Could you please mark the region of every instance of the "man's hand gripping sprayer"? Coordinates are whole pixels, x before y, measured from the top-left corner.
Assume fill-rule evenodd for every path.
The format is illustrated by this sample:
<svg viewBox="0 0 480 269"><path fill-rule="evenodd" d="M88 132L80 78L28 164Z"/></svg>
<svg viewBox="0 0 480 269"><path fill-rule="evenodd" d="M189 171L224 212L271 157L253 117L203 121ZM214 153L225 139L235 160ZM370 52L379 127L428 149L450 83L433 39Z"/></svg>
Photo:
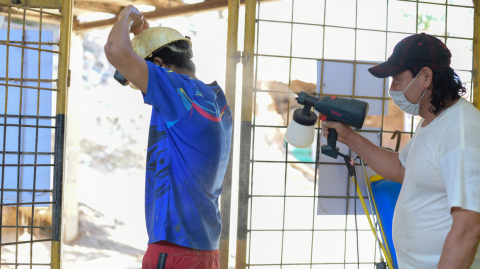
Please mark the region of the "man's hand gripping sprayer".
<svg viewBox="0 0 480 269"><path fill-rule="evenodd" d="M313 141L315 125L317 118L315 113L311 111L312 107L321 114L320 120L334 121L351 126L358 129L361 129L368 112L369 104L365 102L354 99L350 99L333 96L326 96L318 98L307 94L306 92L301 91L296 99L298 103L304 105L304 109L298 109L294 111L293 119L289 125L286 134L286 138L287 142L296 147L300 147L304 148L310 145ZM327 140L327 145L321 145L321 153L336 159L339 154L337 145L337 133L335 129L330 129Z"/></svg>

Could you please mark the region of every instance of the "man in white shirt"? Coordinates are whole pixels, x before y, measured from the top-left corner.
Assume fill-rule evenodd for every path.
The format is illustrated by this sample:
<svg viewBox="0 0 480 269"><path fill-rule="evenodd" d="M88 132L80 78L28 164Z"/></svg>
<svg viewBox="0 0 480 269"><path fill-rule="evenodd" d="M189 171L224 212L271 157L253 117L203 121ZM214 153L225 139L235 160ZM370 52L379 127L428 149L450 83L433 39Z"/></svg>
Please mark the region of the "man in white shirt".
<svg viewBox="0 0 480 269"><path fill-rule="evenodd" d="M356 153L377 173L383 177L403 184L395 209L392 232L399 269L417 268L422 269L438 268L447 269L480 268L480 252L478 248L480 236L480 112L470 103L461 97L466 91L456 73L450 68L451 54L443 42L432 36L423 33L410 36L400 41L387 61L369 69L371 74L380 78L392 77L390 95L394 103L404 112L422 117L414 136L399 153L389 151L376 146L347 126L336 122L322 122L323 135L327 138L329 127L337 130L339 141L347 145Z"/></svg>

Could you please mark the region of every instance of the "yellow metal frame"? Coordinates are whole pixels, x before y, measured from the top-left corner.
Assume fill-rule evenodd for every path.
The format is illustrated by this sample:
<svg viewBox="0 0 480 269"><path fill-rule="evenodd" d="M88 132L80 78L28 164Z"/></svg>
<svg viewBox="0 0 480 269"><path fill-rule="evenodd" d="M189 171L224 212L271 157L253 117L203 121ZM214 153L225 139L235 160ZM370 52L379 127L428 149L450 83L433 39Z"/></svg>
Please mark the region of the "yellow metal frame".
<svg viewBox="0 0 480 269"><path fill-rule="evenodd" d="M240 162L238 210L238 216L236 254L236 263L235 268L240 269L246 268L247 252L247 229L248 209L239 205L247 205L248 201L250 170L250 159L252 120L252 109L254 82L254 61L255 35L255 28L256 0L245 0L245 24L244 47L242 58L243 69L242 88L242 102L240 134L240 148L242 149L240 155Z"/></svg>
<svg viewBox="0 0 480 269"><path fill-rule="evenodd" d="M58 82L57 86L58 90L57 101L57 114L66 114L67 95L68 87L68 78L70 55L70 44L72 28L73 15L73 0L62 0L62 15L60 29L61 36L60 37L59 51L58 74Z"/></svg>
<svg viewBox="0 0 480 269"><path fill-rule="evenodd" d="M42 29L42 15L46 14L60 19L60 43L44 42L20 42L14 41L10 42L10 32L8 31L6 42L0 44L9 47L15 47L32 50L37 50L40 58L41 52L58 53L58 68L57 79L40 79L40 67L39 69L38 79L23 79L23 67L21 78L9 78L8 63L6 67L6 78L0 78L6 82L0 84L6 87L6 96L8 96L8 87L20 87L17 85L9 83L10 80L18 80L28 82L38 82L38 87L27 86L21 85L20 88L38 89L40 94L40 90L45 90L57 92L55 135L54 169L53 199L51 203L53 212L51 229L52 231L52 239L44 240L39 241L51 241L51 261L50 265L52 269L62 269L63 214L63 187L65 179L63 172L65 136L65 117L67 109L67 104L69 80L70 41L72 28L73 0L29 0L28 2L20 0L16 1L4 0L0 0L0 6L8 7L8 29L10 29L10 22L13 12L12 8L22 9L24 24L23 30L25 31L25 21L29 19L27 11L39 14L39 26L39 34ZM57 88L44 88L39 86L41 82L57 82ZM42 49L41 45L59 45L58 51ZM33 243L35 241L21 242L18 241L18 220L17 222L17 235L16 242L8 243L9 244ZM45 12L44 9L57 9L60 13ZM17 204L17 221L18 219L18 206L31 204L35 206L35 202L29 203ZM32 259L33 254L31 253L29 266L33 266ZM27 46L32 44L38 44L38 48ZM20 265L16 260L14 264L7 261L7 264L11 264ZM37 104L37 117L39 114L39 104ZM33 206L32 208L32 230L33 228ZM8 112L5 111L5 118ZM8 62L8 52L7 54L7 64Z"/></svg>
<svg viewBox="0 0 480 269"><path fill-rule="evenodd" d="M228 0L228 17L227 48L225 94L227 102L231 110L233 124L235 117L235 106L236 84L237 64L239 63L240 57L237 46L238 44L238 25L240 0ZM233 169L233 146L231 146L228 163L223 182L223 190L220 203L220 208L222 220L222 229L219 248L220 256L220 268L224 269L228 269L230 236L230 224L231 202L231 197ZM234 140L234 135L232 131L232 145Z"/></svg>
<svg viewBox="0 0 480 269"><path fill-rule="evenodd" d="M251 122L252 120L252 102L253 98L254 78L254 57L255 39L256 41L255 32L255 26L256 22L255 18L256 8L256 0L247 0L245 4L245 28L244 47L244 51L242 57L243 69L242 92L242 106L241 119L242 121Z"/></svg>
<svg viewBox="0 0 480 269"><path fill-rule="evenodd" d="M73 0L62 0L62 13L60 29L60 43L59 47L58 78L57 87L58 91L57 98L57 105L56 109L57 119L61 118L64 122L61 123L65 129L66 123L67 105L69 81L70 42L71 38L73 15ZM53 240L51 246L51 255L52 269L61 269L62 265L63 247L62 249L63 239L63 203L65 180L62 166L61 173L61 177L59 180L60 186L54 186L54 189L58 187L60 191L56 194L61 196L56 198L58 211L54 215L53 225L52 232ZM59 162L63 165L65 139L60 140L62 144L60 147L62 152L59 157L63 159ZM54 236L54 228L58 229L57 236ZM61 136L66 137L64 132Z"/></svg>
<svg viewBox="0 0 480 269"><path fill-rule="evenodd" d="M242 97L240 157L239 200L237 241L236 264L235 268L242 269L250 265L247 261L249 255L247 251L249 247L246 233L250 234L248 227L247 220L251 221L251 215L249 216L246 208L252 210L250 203L253 196L249 190L249 186L253 186L250 180L254 163L250 155L252 150L251 146L253 143L251 135L256 125L252 124L253 98L254 92L264 91L254 88L253 61L256 56L267 56L288 58L288 56L282 56L254 54L254 46L256 41L255 30L255 24L263 21L267 22L296 23L293 21L272 21L260 19L256 20L255 15L256 12L254 0L246 0L245 29L245 50L243 54L243 78ZM479 73L480 61L480 0L474 0L475 7L474 24L473 53L472 88L473 104L480 109L480 77ZM357 191L363 208L366 213L371 230L375 235L375 240L378 237L369 214L365 201L360 189L357 183ZM392 268L392 261L387 244L379 246L383 253L390 268ZM384 131L383 123L384 107L382 107L382 134L389 133L393 133L393 131ZM331 27L343 28L344 27L327 25L325 23L317 25L322 26L324 32L326 26ZM353 85L353 91L352 96L344 96L346 97L365 98L362 96L355 96L355 85ZM389 100L384 94L383 98L366 97L371 99ZM349 61L345 61L341 60L337 62L344 62L356 64L357 60ZM320 94L322 94L323 70L320 85ZM321 61L322 67L325 60L322 53L322 59L313 59ZM446 2L444 4L437 5L456 6ZM375 200L372 198L374 208L376 209ZM385 236L382 232L383 241L385 242ZM290 52L290 58L303 58L301 57L292 57ZM413 119L412 122L412 132L408 132L413 134ZM416 1L417 5L417 15L419 1ZM418 32L418 22L416 28L416 32ZM233 53L228 55L233 58ZM350 178L352 179L355 184L355 178ZM369 182L368 177L365 181ZM291 117L287 114L288 119ZM389 32L387 28L385 32Z"/></svg>
<svg viewBox="0 0 480 269"><path fill-rule="evenodd" d="M474 26L473 49L473 68L472 72L473 80L473 102L474 106L480 109L480 76L479 72L480 64L480 0L474 0Z"/></svg>
<svg viewBox="0 0 480 269"><path fill-rule="evenodd" d="M63 4L61 0L27 0L29 1L23 0L0 0L0 4L7 5L13 7L23 7L27 6L29 9L34 8L55 9L61 9ZM26 6L25 2L27 2Z"/></svg>

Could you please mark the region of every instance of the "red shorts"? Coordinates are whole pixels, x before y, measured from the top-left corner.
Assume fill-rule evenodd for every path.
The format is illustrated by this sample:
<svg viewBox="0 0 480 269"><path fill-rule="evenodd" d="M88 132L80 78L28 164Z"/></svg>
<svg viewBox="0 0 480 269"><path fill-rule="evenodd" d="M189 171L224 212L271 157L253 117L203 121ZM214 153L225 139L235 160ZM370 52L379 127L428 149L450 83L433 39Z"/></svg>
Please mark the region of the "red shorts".
<svg viewBox="0 0 480 269"><path fill-rule="evenodd" d="M161 241L152 244L148 244L147 250L143 258L142 269L219 269L219 250L208 251L198 250L181 246L165 241Z"/></svg>

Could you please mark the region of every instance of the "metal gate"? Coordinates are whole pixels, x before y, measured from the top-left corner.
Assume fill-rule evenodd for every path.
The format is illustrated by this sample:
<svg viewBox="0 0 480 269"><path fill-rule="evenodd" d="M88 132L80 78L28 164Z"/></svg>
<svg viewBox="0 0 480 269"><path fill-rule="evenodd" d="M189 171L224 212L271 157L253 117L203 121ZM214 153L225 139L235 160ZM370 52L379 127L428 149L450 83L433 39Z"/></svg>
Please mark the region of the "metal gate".
<svg viewBox="0 0 480 269"><path fill-rule="evenodd" d="M398 140L403 146L413 134L417 118L408 118L394 106L388 95L388 78L375 89L381 96L368 95L359 84L364 80L366 68L386 60L393 50L394 45L402 38L415 33L427 32L443 40L453 53L452 66L466 84L469 94L468 99L478 107L478 81L473 59L478 56L478 42L472 42L480 30L474 23L478 24L478 8L474 11L474 2L467 0L428 0L424 1L390 0L322 0L318 1L288 0L265 4L251 0L246 0L244 52L242 56L243 70L242 109L240 127L240 161L236 268L357 268L357 263L363 268L374 268L374 262L379 262L379 251L365 218L352 184L349 180L343 162L326 159L319 154L321 130L319 125L316 129L316 138L310 151L293 150L282 140L291 117L292 109L296 107L295 94L302 90L318 95L332 95L362 99L377 104L377 114L368 116L360 134L375 138L379 146L394 148ZM324 193L325 173L342 168L344 176L336 179L340 186L337 193ZM330 214L321 207L341 203L342 213ZM338 84L347 85L349 92L337 94L331 88ZM339 71L344 73L334 81L330 78ZM357 169L357 176L362 177L362 169ZM353 154L345 146L343 153ZM234 59L234 52L229 56Z"/></svg>
<svg viewBox="0 0 480 269"><path fill-rule="evenodd" d="M73 0L0 0L0 93L3 105L0 117L0 128L2 163L1 161L0 220L2 227L0 234L1 248L0 252L1 268L61 268L62 246L62 213L64 174L65 116L68 84L70 43Z"/></svg>

